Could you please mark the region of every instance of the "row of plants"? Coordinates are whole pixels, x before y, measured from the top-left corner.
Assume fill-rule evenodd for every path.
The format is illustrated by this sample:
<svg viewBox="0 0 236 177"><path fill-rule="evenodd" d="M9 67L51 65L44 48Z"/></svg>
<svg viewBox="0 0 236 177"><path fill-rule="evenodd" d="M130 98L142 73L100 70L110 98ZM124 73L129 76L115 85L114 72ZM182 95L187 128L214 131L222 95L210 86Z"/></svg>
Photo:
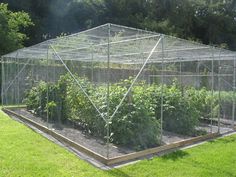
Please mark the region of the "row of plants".
<svg viewBox="0 0 236 177"><path fill-rule="evenodd" d="M106 86L102 86L95 87L85 78L81 78L77 77L77 79L85 91L83 92L68 74L64 76L61 76L57 83L50 83L40 82L37 86L32 88L26 95L26 99L24 100L29 110L36 114L44 117L48 114L50 120L52 120L63 123L69 120L78 123L80 127L87 133L103 138L105 138L107 132L106 128L109 122L110 130L110 141L117 144L132 146L138 149L150 147L159 143L160 127L159 121L155 116L155 106L150 98L151 98L151 92L144 92L144 86L134 87L132 100L125 99L125 101L112 119L113 120L108 120L109 118L107 114L107 106ZM113 112L127 90L126 86L130 81L126 80L117 84L111 85L110 90L110 103L109 105L111 114ZM90 100L93 101L97 108L103 115L99 114L95 107L91 104ZM90 99L88 99L84 92L88 95Z"/></svg>
<svg viewBox="0 0 236 177"><path fill-rule="evenodd" d="M144 81L140 81L135 84L114 116L111 117L124 95L127 91L132 79L123 80L118 83L109 85L109 109L108 111L107 85L102 85L94 86L88 79L75 76L77 80L81 85L81 88L69 74L61 76L57 83L49 83L41 82L35 87L28 91L26 95L25 101L28 110L32 111L36 114L44 117L48 114L49 120L64 123L68 121L76 123L82 129L87 133L103 138L107 137L107 130L106 128L109 124L110 134L110 142L120 145L130 146L136 149L143 149L155 146L160 143L160 130L161 104L163 100L163 129L180 134L189 135L193 136L197 134L196 129L201 118L211 118L211 107L213 107L217 115L218 104L216 95L212 97L210 92L205 89L197 90L193 88L185 88L184 93L178 84L174 82L171 86L166 85L162 86L154 84L148 86Z"/></svg>

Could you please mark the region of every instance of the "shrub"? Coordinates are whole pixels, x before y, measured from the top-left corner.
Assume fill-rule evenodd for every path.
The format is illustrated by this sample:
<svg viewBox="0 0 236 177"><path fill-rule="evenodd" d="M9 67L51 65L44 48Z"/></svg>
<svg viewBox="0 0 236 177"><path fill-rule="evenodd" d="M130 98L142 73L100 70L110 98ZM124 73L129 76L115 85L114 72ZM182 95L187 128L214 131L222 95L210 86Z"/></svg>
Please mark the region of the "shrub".
<svg viewBox="0 0 236 177"><path fill-rule="evenodd" d="M135 147L135 149L142 149L146 148L151 147L160 143L160 125L159 121L155 117L155 105L152 100L152 92L148 91L143 83L138 83L142 85L133 87L131 92L127 98L126 98L121 106L111 121L112 141L117 144L123 144ZM111 110L114 110L121 100L122 96L127 92L127 88L122 86L114 85L111 90L110 100L111 104ZM119 84L122 85L122 83Z"/></svg>
<svg viewBox="0 0 236 177"><path fill-rule="evenodd" d="M26 93L26 97L23 102L27 105L27 109L31 110L36 114L41 116L45 118L47 114L47 110L49 114L49 119L53 120L57 119L59 122L64 121L67 119L70 111L69 110L67 102L66 95L67 86L69 78L68 75L64 75L66 76L61 76L60 80L56 83L51 83L39 82L39 84Z"/></svg>
<svg viewBox="0 0 236 177"><path fill-rule="evenodd" d="M25 100L28 109L33 109L36 114L42 113L45 116L48 110L50 120L60 117L59 121L64 121L69 119L80 124L86 132L104 138L106 135L106 121L102 120L102 117L110 123L110 127L111 135L110 139L112 143L131 146L137 149L141 149L153 146L159 143L160 127L159 121L155 117L155 105L151 99L153 95L151 91L147 92L146 86L143 82L140 86L135 86L132 91L132 100L129 95L124 101L117 113L111 120L107 120L107 103L106 86L101 85L95 88L86 78L77 78L84 90L83 92L68 74L61 77L57 83L52 83L46 84L45 82L41 82L37 87L34 87L29 91ZM110 88L111 92L110 97L110 114L112 114L123 97L127 90L126 85L130 83L130 80L125 80L120 83L112 85ZM102 114L101 116L91 103L91 99ZM83 93L86 91L87 96ZM86 97L89 96L90 100ZM47 93L48 95L48 101L47 98Z"/></svg>
<svg viewBox="0 0 236 177"><path fill-rule="evenodd" d="M155 117L155 110L151 101L150 100L150 94L144 94L145 89L144 85L140 86L135 86L132 91L132 100L130 100L129 96L126 98L121 106L118 110L114 117L110 121L107 113L107 97L106 92L107 86L100 86L93 88L89 82L85 79L81 79L79 83L84 83L85 87L85 91L97 107L100 112L104 114L100 115L99 114L88 99L80 89L76 85L72 85L68 92L68 100L70 100L70 104L72 116L72 119L80 122L85 128L89 133L102 137L106 136L106 120L110 125L110 130L111 134L110 141L116 144L120 144L124 145L131 146L136 149L141 149L145 148L150 147L159 143L160 127L159 123ZM110 103L109 107L110 111L110 116L115 110L124 95L127 91L127 87L125 86L129 80L125 80L117 84L112 85L110 88L110 97L109 95ZM105 120L102 120L102 115Z"/></svg>
<svg viewBox="0 0 236 177"><path fill-rule="evenodd" d="M65 75L60 77L60 79L56 82L58 83L50 84L49 83L48 96L48 102L50 103L51 101L55 103L54 110L53 108L54 113L52 114L50 118L52 119L56 119L60 122L65 122L70 116L70 108L68 103L69 101L67 97L67 93L69 85L72 81L71 77L68 74ZM47 108L44 109L47 110Z"/></svg>
<svg viewBox="0 0 236 177"><path fill-rule="evenodd" d="M67 96L68 104L70 108L70 115L69 119L79 122L80 126L87 132L94 135L102 137L105 133L105 123L97 111L88 98L84 93L85 92L89 97L92 101L96 101L95 105L98 106L96 103L98 102L100 103L102 98L101 98L97 95L101 92L96 91L92 86L90 82L85 78L77 78L77 79L83 87L84 91L84 92L79 88L77 84L72 81L72 84L69 84L67 92Z"/></svg>
<svg viewBox="0 0 236 177"><path fill-rule="evenodd" d="M45 111L44 109L47 103L47 85L46 83L42 81L43 82L39 82L38 86L34 87L26 93L26 99L25 97L24 102L27 106L27 109L31 110L36 114L40 115L46 113L43 111Z"/></svg>
<svg viewBox="0 0 236 177"><path fill-rule="evenodd" d="M188 96L183 95L181 90L177 85L173 84L171 87L163 86L163 129L169 131L177 133L186 135L190 135L194 134L196 126L198 125L199 119L198 113L196 107L192 104L191 103ZM159 87L160 88L156 88L155 94L157 107L156 108L156 115L159 120L161 113L161 88Z"/></svg>
<svg viewBox="0 0 236 177"><path fill-rule="evenodd" d="M197 113L199 116L199 118L207 118L207 119L211 118L211 107L213 107L213 109L216 105L215 101L210 92L203 88L199 90L194 89L196 88L191 88L187 90L186 91L186 96L187 96L189 100L191 105L196 108Z"/></svg>

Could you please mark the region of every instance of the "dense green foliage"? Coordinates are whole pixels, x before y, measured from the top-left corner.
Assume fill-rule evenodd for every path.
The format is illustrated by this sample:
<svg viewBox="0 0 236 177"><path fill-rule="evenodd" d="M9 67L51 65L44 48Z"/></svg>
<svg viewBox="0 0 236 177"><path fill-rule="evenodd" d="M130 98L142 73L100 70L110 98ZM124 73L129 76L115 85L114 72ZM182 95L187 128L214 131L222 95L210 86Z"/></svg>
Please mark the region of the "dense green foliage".
<svg viewBox="0 0 236 177"><path fill-rule="evenodd" d="M212 116L217 117L218 109L217 95L214 95L205 89L198 90L193 88L185 88L184 92L180 86L174 82L172 85L148 85L141 81L135 84L114 116L110 117L114 112L127 91L131 81L130 79L122 81L118 83L110 85L109 104L109 117L108 115L107 86L103 85L95 86L87 79L76 76L77 80L82 86L84 91L76 84L69 74L61 76L57 83L50 83L40 82L37 86L32 88L27 94L25 102L29 110L33 110L34 113L44 117L48 114L51 121L56 121L62 123L69 121L75 123L86 132L105 139L107 133L106 128L109 124L110 132L110 141L116 144L121 144L139 149L150 147L160 143L160 125L162 93L163 90L163 126L164 130L181 134L194 136L199 133L195 130L201 119L208 119ZM231 104L232 100L228 100L228 104ZM224 92L225 98L228 93ZM211 108L214 110L212 113Z"/></svg>
<svg viewBox="0 0 236 177"><path fill-rule="evenodd" d="M25 29L33 24L28 14L23 12L11 12L6 4L0 3L0 56L6 53L23 47L23 43L27 38L26 34L24 32Z"/></svg>
<svg viewBox="0 0 236 177"><path fill-rule="evenodd" d="M33 25L33 24L28 14L24 12L13 12L9 10L7 4L0 3L0 56L7 53L15 50L19 48L22 48L24 43L27 38L26 31L25 31L28 27ZM0 90L1 88L2 80L1 82L2 77L0 77ZM2 68L0 62L0 74ZM0 99L0 103L1 101L3 99Z"/></svg>
<svg viewBox="0 0 236 177"><path fill-rule="evenodd" d="M37 87L33 87L27 94L27 99L25 100L27 103L28 109L32 109L35 114L42 115L42 116L47 114L48 111L48 113L49 119L53 120L56 119L63 122L68 118L67 114L69 114L68 108L66 100L66 88L67 86L64 81L64 80L63 76L59 82L58 80L58 84L47 84L44 82L40 82Z"/></svg>
<svg viewBox="0 0 236 177"><path fill-rule="evenodd" d="M126 99L116 114L111 120L107 118L107 108L106 95L104 96L106 92L106 87L104 86L92 87L92 85L87 79L76 77L83 86L84 90L93 101L97 108L103 115L99 114L90 101L77 85L73 81L71 77L68 74L61 77L57 83L53 84L47 84L44 82L39 83L38 86L32 88L27 94L25 102L29 110L33 110L34 113L45 117L48 111L50 121L56 118L61 122L68 120L78 123L83 130L96 136L103 138L106 136L106 130L105 128L109 123L111 134L110 140L116 144L122 144L134 147L139 149L150 147L159 143L159 135L160 128L159 121L155 116L155 105L151 98L152 98L152 92L144 92L145 86L144 84L133 89L132 92L133 95L132 100ZM130 82L126 80L122 82L111 86L110 91L111 91L110 98L110 112L114 111L117 105L118 105L127 89L126 87L122 86L125 82ZM47 98L47 88L48 90L48 101Z"/></svg>
<svg viewBox="0 0 236 177"><path fill-rule="evenodd" d="M128 144L130 143L134 145L139 149L141 148L145 148L156 145L156 144L160 143L160 120L155 117L155 109L156 105L153 99L152 89L146 87L144 83L139 83L139 85L132 88L132 89L111 121L111 131L113 134L111 138L114 140L114 143ZM116 84L111 87L110 102L110 108L112 114L116 107L120 103L121 99L127 91L127 87L121 85L127 85L127 82L131 82L128 80L126 80L121 83Z"/></svg>
<svg viewBox="0 0 236 177"><path fill-rule="evenodd" d="M188 39L193 39L208 44L216 44L223 47L227 47L236 51L236 0L82 0L23 0L1 0L5 3L8 3L11 10L16 11L23 10L30 14L35 24L36 25L26 32L31 37L27 44L33 44L49 38L55 37L63 33L71 33L76 32L95 26L109 22L156 31L166 34L169 34Z"/></svg>
<svg viewBox="0 0 236 177"><path fill-rule="evenodd" d="M182 89L178 88L175 84L169 88L165 88L164 90L163 105L163 128L166 130L182 134L193 135L195 134L195 129L198 124L198 122L200 118L198 112L199 110L195 106L194 104L195 102L191 96L187 95L183 95L181 90ZM158 103L159 107L160 107L161 103ZM160 112L160 108L156 110ZM197 95L194 96L198 97Z"/></svg>

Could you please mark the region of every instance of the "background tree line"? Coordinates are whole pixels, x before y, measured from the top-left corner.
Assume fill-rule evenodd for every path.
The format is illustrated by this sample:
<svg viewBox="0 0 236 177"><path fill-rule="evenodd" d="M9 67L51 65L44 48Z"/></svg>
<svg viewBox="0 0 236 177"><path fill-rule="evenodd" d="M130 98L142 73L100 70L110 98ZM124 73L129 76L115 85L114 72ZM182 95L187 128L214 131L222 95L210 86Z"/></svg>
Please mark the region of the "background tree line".
<svg viewBox="0 0 236 177"><path fill-rule="evenodd" d="M69 34L109 22L134 27L141 28L158 32L172 35L187 39L195 40L207 44L213 44L231 49L236 51L236 0L0 0L0 2L7 3L9 11L17 12L21 11L17 22L15 31L21 34L26 34L26 36L22 36L20 40L16 40L16 36L12 35L3 42L3 33L10 30L3 27L7 20L3 18L3 12L0 13L0 32L2 32L0 36L0 42L1 54L5 53L20 47L22 45L2 45L8 43L7 40L13 41L16 43L20 41L25 41L21 44L28 46L57 36L63 33ZM28 13L31 19L28 18L22 11ZM29 40L25 40L27 35Z"/></svg>

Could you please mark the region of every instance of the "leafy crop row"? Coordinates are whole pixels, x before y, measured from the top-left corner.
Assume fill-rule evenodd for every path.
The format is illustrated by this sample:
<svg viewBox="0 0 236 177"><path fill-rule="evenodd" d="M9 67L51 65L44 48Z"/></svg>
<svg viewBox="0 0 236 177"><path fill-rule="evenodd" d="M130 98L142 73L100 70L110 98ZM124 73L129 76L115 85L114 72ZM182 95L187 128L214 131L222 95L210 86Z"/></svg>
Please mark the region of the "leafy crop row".
<svg viewBox="0 0 236 177"><path fill-rule="evenodd" d="M160 130L161 104L163 100L163 128L164 130L186 135L195 135L197 127L201 118L209 118L212 116L211 107L216 111L212 113L217 114L218 106L216 96L212 96L210 92L205 89L197 90L193 88L186 89L184 94L178 84L173 83L172 86L148 85L141 81L136 83L128 94L121 105L118 110L117 107L128 89L131 79L124 80L118 83L109 85L109 103L108 101L106 85L94 85L85 78L76 77L82 87L79 87L67 73L59 79L56 83L50 83L40 82L37 86L32 88L27 94L25 101L27 108L35 113L44 117L48 114L49 120L59 122L63 124L69 121L74 123L84 130L85 132L105 139L107 132L106 128L109 124L110 136L110 141L115 144L129 146L139 149L143 149L154 146L160 143ZM117 112L113 114L117 108Z"/></svg>

